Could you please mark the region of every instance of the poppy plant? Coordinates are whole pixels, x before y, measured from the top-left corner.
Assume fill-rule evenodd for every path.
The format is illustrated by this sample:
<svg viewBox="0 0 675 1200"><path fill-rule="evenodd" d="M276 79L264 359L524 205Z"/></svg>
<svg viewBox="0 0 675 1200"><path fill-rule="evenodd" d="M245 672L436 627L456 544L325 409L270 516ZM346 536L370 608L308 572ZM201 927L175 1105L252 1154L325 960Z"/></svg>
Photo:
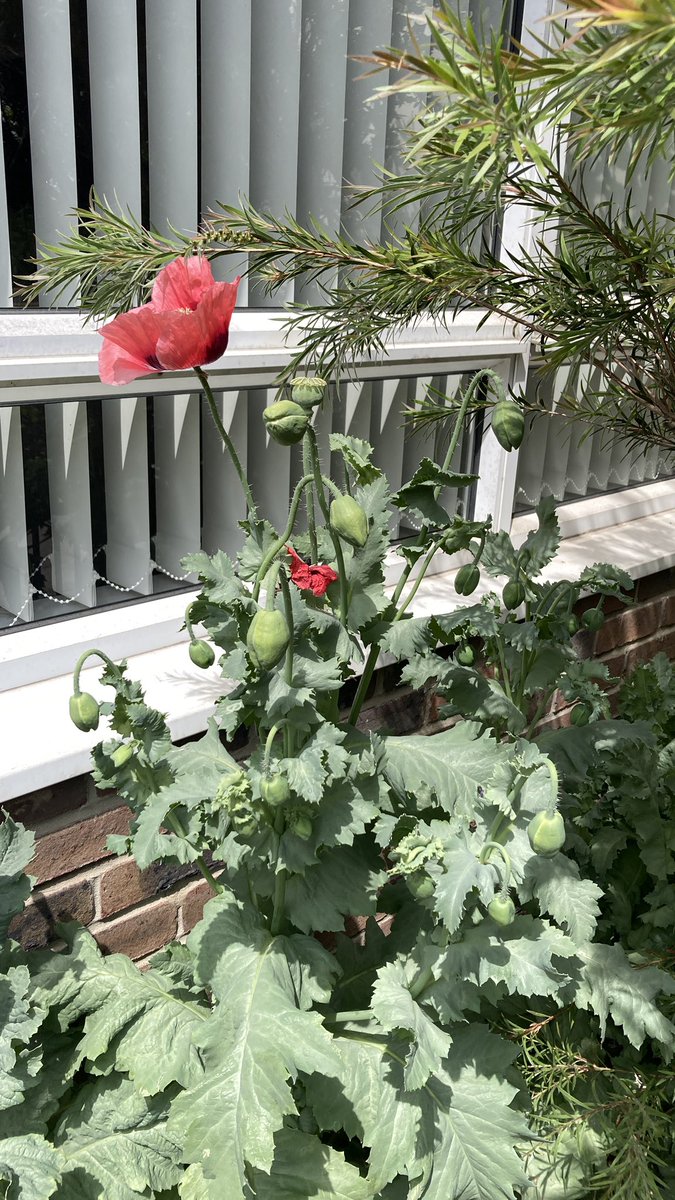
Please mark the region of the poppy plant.
<svg viewBox="0 0 675 1200"><path fill-rule="evenodd" d="M330 585L338 580L338 575L333 568L327 565L317 565L307 564L289 544L286 548L291 558L291 567L290 574L292 582L302 590L310 590L316 597L323 597Z"/></svg>
<svg viewBox="0 0 675 1200"><path fill-rule="evenodd" d="M108 384L124 384L147 374L198 367L218 359L227 348L230 322L236 301L239 277L231 283L215 282L210 264L205 258L195 257L175 259L162 270L156 278L149 303L119 315L99 330L105 342L99 354L99 372L101 380Z"/></svg>

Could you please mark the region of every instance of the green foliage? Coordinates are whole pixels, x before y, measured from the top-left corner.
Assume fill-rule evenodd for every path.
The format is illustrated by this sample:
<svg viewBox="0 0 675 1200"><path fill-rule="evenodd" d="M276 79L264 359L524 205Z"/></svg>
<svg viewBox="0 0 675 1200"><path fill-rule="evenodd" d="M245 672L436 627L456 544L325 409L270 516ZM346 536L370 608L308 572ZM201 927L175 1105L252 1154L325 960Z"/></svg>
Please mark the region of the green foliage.
<svg viewBox="0 0 675 1200"><path fill-rule="evenodd" d="M133 811L130 835L111 841L116 852L132 851L141 867L160 860L196 863L215 893L186 945L169 947L142 972L124 956L103 957L87 932L67 928L68 952L27 957L10 943L1 966L0 1097L8 1127L0 1147L6 1194L119 1200L168 1195L206 1200L309 1195L364 1200L417 1196L426 1200L517 1200L541 1168L529 1168L530 1125L513 1045L496 1029L495 1011L521 1015L535 1001L574 1009L603 1038L619 1039L626 1053L669 1056L675 1030L661 1004L675 989L660 966L633 963L624 948L596 941L608 895L568 853L539 854L527 828L548 817L558 797L558 778L551 759L515 733L528 725L515 682L529 679L543 649L551 649L581 585L538 585L536 574L556 550L558 526L549 505L520 551L486 524L445 520L489 572L509 562L526 592L526 620L519 626L493 597L451 615L404 621L410 562L394 600L383 590L390 510L385 480L370 473L370 447L343 444L345 471L370 524L365 544L347 547L341 562L348 588L318 597L297 588L286 578L285 539L252 522L239 570L223 554L190 558L203 586L190 611L219 651L227 687L203 738L173 747L166 723L121 666L105 661L103 677L116 693L102 708L112 732L94 751L96 783L116 790ZM339 690L356 672L348 627L365 639L375 657L383 648L409 658L407 675L416 684L434 678L473 717L433 737L362 734L357 728L363 687L346 717L340 713ZM7 922L29 893L21 872L32 854L32 838L8 819L0 827L2 904ZM255 612L280 615L290 636L283 658L262 671L244 649ZM447 644L464 645L479 636L511 670L499 682L445 658ZM391 914L388 938L370 920L362 948L341 939L346 919ZM236 763L223 744L223 733L243 726L252 743L247 759ZM418 538L428 564L443 540L426 524ZM668 726L670 678L661 664L662 701L654 710ZM567 680L581 686L568 636L562 650ZM446 483L446 465L422 472L434 481L427 497ZM616 593L620 580L596 570L598 586ZM314 528L318 544L331 546L328 524ZM335 954L312 935L338 934ZM269 591L265 610L256 605L263 578ZM586 754L590 762L604 742L597 737Z"/></svg>
<svg viewBox="0 0 675 1200"><path fill-rule="evenodd" d="M420 636L407 646L409 660L404 672L405 681L419 687L434 678L438 692L447 700L442 716L461 715L478 721L496 734L531 735L557 689L571 702L582 701L590 721L609 714L607 698L598 681L607 682L610 676L604 664L578 659L573 639L577 626L572 610L582 592L592 589L599 595L623 598L623 591L633 587L626 573L601 563L584 570L577 581L539 582L541 571L553 560L560 540L559 525L550 496L541 501L537 511L538 527L529 533L520 547L515 545L507 533L486 531L478 548L481 569L494 579L507 579L500 595L488 591L477 605L458 609L454 614L434 618L429 628L439 641L461 648L454 660L443 661L431 651L432 635L424 645ZM475 637L481 638L481 656L474 669L463 664L462 646ZM516 621L512 610L512 593L517 587L523 610L523 619Z"/></svg>
<svg viewBox="0 0 675 1200"><path fill-rule="evenodd" d="M445 511L441 492L470 485L474 476L452 471L459 437L469 412L497 404L501 444L517 445L522 423L490 370L479 372L449 410L452 436L443 462L426 459L392 497L367 442L332 434L340 486L324 476L308 409L282 398L270 425L281 441L302 441L303 474L282 529L259 519L246 484L245 540L237 559L200 552L184 562L201 584L189 618L205 629L203 662L217 655L224 686L205 737L179 748L126 669L102 657L115 698L100 707L110 731L94 753L94 781L120 795L133 812L130 835L110 843L145 867L156 861L194 862L215 893L186 946L170 946L143 972L121 957L103 958L88 934L70 931L68 953L26 956L9 940L0 963L0 1182L5 1199L134 1200L294 1200L574 1200L592 1188L607 1200L654 1200L672 1191L673 993L671 936L675 889L672 798L675 683L670 667L659 661L624 688L621 719L607 722L606 668L577 659L573 608L583 590L601 597L587 623L600 626L604 596L621 596L631 581L612 566L595 565L574 581L542 581L560 542L553 501L541 502L537 528L517 547L506 534ZM324 301L288 318L303 323L297 354L287 367L325 375L422 314L443 317L450 301L508 315L541 338L551 364L597 362L603 401L587 386L577 403L592 421L672 446L672 228L660 220L585 204L589 148L621 146L632 169L671 137L671 0L620 9L608 0L589 0L586 25L546 60L513 50L498 34L484 40L443 3L430 22L433 53L379 52L376 66L407 71L388 86L424 93L426 109L410 136L406 171L370 194L389 212L423 200L420 226L383 246L362 245L243 207L213 213L196 240L179 239L180 253L241 254L275 287L301 276L322 282ZM76 278L90 306L109 316L141 300L175 246L94 202L80 232L41 257L36 282L58 292ZM448 701L441 715L468 718L435 737L363 734L357 724L381 652L403 662L402 682L436 689ZM486 578L500 591L446 615L409 618L416 590L439 550L466 554L456 591L469 597ZM29 893L30 837L8 819L0 827L0 922L3 935ZM526 207L537 232L559 229L559 241L499 258L473 234L514 205ZM530 741L557 689L588 716L588 724ZM420 533L398 551L405 564L394 592L384 586L391 527L403 515ZM326 590L295 586L289 546L338 575ZM345 920L368 918L361 946L343 938ZM559 807L567 838L536 839ZM236 763L224 745L236 732L246 737L249 753ZM571 133L570 170L560 173L558 149ZM307 500L307 533L296 529L300 499ZM284 780L278 803L264 781ZM551 149L542 147L542 123L550 126ZM372 917L390 917L388 937Z"/></svg>

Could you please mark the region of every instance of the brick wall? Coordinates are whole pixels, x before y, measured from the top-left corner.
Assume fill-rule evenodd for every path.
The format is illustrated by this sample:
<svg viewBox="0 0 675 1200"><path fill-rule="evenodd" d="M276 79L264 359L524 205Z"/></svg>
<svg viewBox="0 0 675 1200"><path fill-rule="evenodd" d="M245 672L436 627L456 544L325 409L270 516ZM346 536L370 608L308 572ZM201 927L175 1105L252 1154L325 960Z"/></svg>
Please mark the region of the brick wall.
<svg viewBox="0 0 675 1200"><path fill-rule="evenodd" d="M26 947L46 946L58 938L54 926L59 921L76 920L89 926L102 948L110 952L123 952L141 960L171 939L186 934L198 920L211 890L191 866L156 865L141 873L129 857L115 858L106 849L107 834L126 832L130 813L113 797L99 794L88 777L83 776L8 802L5 808L37 834L36 856L29 870L37 879L36 891L22 915L14 920L13 933ZM632 607L625 608L615 601L606 602L607 621L598 633L581 632L576 639L580 654L598 656L617 677L661 651L675 659L675 569L638 581ZM397 668L386 668L376 676L373 694L362 712L362 728L402 733L434 730L435 698L406 690L396 691ZM554 704L545 725L565 724L569 713L563 703ZM594 602L590 600L580 603L579 612Z"/></svg>

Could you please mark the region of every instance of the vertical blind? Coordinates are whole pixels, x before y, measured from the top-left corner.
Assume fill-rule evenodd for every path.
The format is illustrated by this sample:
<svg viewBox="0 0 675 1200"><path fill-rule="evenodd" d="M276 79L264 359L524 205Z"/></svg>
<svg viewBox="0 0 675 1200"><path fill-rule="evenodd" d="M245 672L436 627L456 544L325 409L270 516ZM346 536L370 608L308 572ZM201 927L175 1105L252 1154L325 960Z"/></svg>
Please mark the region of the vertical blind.
<svg viewBox="0 0 675 1200"><path fill-rule="evenodd" d="M605 432L590 432L582 420L571 421L560 414L560 402L566 394L581 394L587 387L590 393L602 392L602 374L598 368L584 365L573 374L567 366L554 372L538 371L531 362L526 391L528 402L543 407L550 415L539 415L529 418L525 438L520 449L514 502L516 511L534 507L543 495L553 495L557 501L575 500L586 496L645 483L675 473L674 455L655 447L639 447L619 439L610 440ZM628 180L626 150L613 158L604 150L583 173L583 185L589 208L604 212L609 204L615 213L627 206L634 217L641 213L663 222L675 218L675 185L670 181L668 163L657 159L649 169L643 159Z"/></svg>
<svg viewBox="0 0 675 1200"><path fill-rule="evenodd" d="M0 576L0 628L154 593L168 588L191 585L180 564L183 556L201 545L210 553L222 548L234 555L241 542L238 522L245 514L240 484L218 436L205 400L196 393L177 396L108 397L74 402L49 401L0 409L4 467L0 495L3 526ZM327 407L331 419L320 432L324 462L330 463L329 429L372 440L376 447L376 462L387 474L393 489L409 476L424 456L444 451L437 433L425 436L405 430L401 410L418 406L430 389L451 397L462 380L458 375L351 382L332 390ZM296 456L268 439L260 414L271 397L266 388L216 392L216 401L223 423L237 445L263 514L276 524L302 468ZM457 451L456 469L467 469L473 450L468 440ZM441 499L455 512L461 497L450 492ZM9 525L23 534L20 539L5 537ZM394 528L403 537L409 530Z"/></svg>
<svg viewBox="0 0 675 1200"><path fill-rule="evenodd" d="M20 271L37 238L51 244L73 228L72 208L85 201L92 184L103 198L159 228L195 231L201 212L247 195L257 207L307 220L311 212L330 228L350 227L349 184L372 183L375 163L392 167L399 153L402 127L413 111L396 97L367 104L374 87L349 56L409 41L409 20L424 40L424 0L146 0L5 0L0 19L13 59L0 61L3 149L0 159L0 306L12 306L11 273ZM174 394L149 405L146 396L56 403L47 394L34 411L0 407L0 603L9 623L110 599L110 584L146 596L171 575L181 576L180 557L198 545L235 547L241 503L196 393ZM217 398L225 421L270 512L284 503L298 464L266 440L259 416L273 394L224 393ZM405 454L398 404L410 383L350 384L342 415L332 418L369 436L372 424L395 481ZM238 302L261 306L271 303L261 291L251 296L243 285ZM368 216L365 231L375 239L383 232L379 217ZM325 450L332 417L322 413L318 431ZM219 262L216 273L231 277L238 265ZM296 299L312 300L311 287L299 285ZM58 303L77 306L75 291ZM94 430L99 456L93 459Z"/></svg>

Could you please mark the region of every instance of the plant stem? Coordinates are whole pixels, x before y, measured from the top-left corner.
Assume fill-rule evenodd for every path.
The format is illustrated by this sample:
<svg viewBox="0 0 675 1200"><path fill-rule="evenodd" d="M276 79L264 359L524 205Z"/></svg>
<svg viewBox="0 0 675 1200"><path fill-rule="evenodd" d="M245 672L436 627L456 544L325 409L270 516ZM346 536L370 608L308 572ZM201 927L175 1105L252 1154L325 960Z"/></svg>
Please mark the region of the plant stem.
<svg viewBox="0 0 675 1200"><path fill-rule="evenodd" d="M316 438L313 428L309 426L304 436L307 440L313 465L316 493L335 552L340 592L340 619L346 627L348 611L348 591L346 570L342 546L339 538L330 528L329 510L324 491L324 483Z"/></svg>
<svg viewBox="0 0 675 1200"><path fill-rule="evenodd" d="M366 1022L370 1022L376 1019L371 1010L365 1009L363 1010L343 1011L327 1015L326 1019L331 1023Z"/></svg>
<svg viewBox="0 0 675 1200"><path fill-rule="evenodd" d="M311 557L314 563L318 563L318 545L316 527L316 521L313 490L309 489L306 494L306 504ZM313 475L313 468L310 444L306 432L303 436L302 447L303 470L304 476Z"/></svg>
<svg viewBox="0 0 675 1200"><path fill-rule="evenodd" d="M264 748L263 774L267 774L269 769L269 764L273 742L279 730L279 724L273 724L267 735Z"/></svg>
<svg viewBox="0 0 675 1200"><path fill-rule="evenodd" d="M91 648L84 651L79 657L75 665L73 673L73 688L75 696L80 694L80 674L87 659L94 656L100 658L111 671L121 677L122 673L120 669L106 653L96 648Z"/></svg>
<svg viewBox="0 0 675 1200"><path fill-rule="evenodd" d="M313 480L313 474L307 474L299 481L295 489L291 503L287 525L282 535L272 545L265 556L257 573L253 589L253 598L257 601L261 585L272 563L280 551L285 548L292 534L303 489L307 487Z"/></svg>
<svg viewBox="0 0 675 1200"><path fill-rule="evenodd" d="M429 966L420 972L417 978L411 986L409 990L410 994L413 999L418 999L421 994L434 982L433 969Z"/></svg>
<svg viewBox="0 0 675 1200"><path fill-rule="evenodd" d="M501 843L495 841L487 840L483 846L479 858L480 863L486 863L489 857L491 850L497 850L500 854L502 858L504 866L504 873L502 883L503 890L507 890L509 885L511 874L511 858Z"/></svg>
<svg viewBox="0 0 675 1200"><path fill-rule="evenodd" d="M411 603L423 581L431 562L439 547L439 542L434 542L430 548L422 562L418 573L408 594L402 602L394 618L394 622L400 620Z"/></svg>
<svg viewBox="0 0 675 1200"><path fill-rule="evenodd" d="M502 682L503 689L508 699L512 701L512 691L505 660L504 649L500 637L495 638Z"/></svg>
<svg viewBox="0 0 675 1200"><path fill-rule="evenodd" d="M471 402L480 382L485 375L493 376L493 372L484 370L477 373L467 388L461 404L448 448L441 468L445 473L450 467L457 448L466 416ZM380 652L379 641L371 646L351 708L349 718L349 724L354 725L358 718L370 685ZM394 617L394 622L400 618L414 598L426 574L439 545L434 543L424 558L413 586L400 609ZM397 606L413 568L411 563L404 569L392 596L392 605ZM424 531L418 537L418 544L422 544L425 536ZM434 498L440 494L441 486L434 488Z"/></svg>
<svg viewBox="0 0 675 1200"><path fill-rule="evenodd" d="M195 860L195 864L215 894L222 894L224 890L224 886L217 881L201 856ZM174 812L170 811L166 814L165 822L174 833L183 840L187 840L186 832L180 820Z"/></svg>
<svg viewBox="0 0 675 1200"><path fill-rule="evenodd" d="M286 573L283 567L280 572L280 579L286 619L290 635L284 667L285 682L292 687L293 667L293 654L294 632L292 602ZM285 896L288 871L283 867L281 871L275 870L275 881L271 932L275 937L279 932L284 919ZM277 850L275 868L278 867L280 840L285 828L285 819L283 807L276 811L274 828L277 836ZM286 724L284 731L285 748L287 757L291 757L293 750L293 737L291 728Z"/></svg>
<svg viewBox="0 0 675 1200"><path fill-rule="evenodd" d="M256 507L252 492L236 450L221 420L207 375L200 367L194 367L195 372L200 382L213 419L224 446L228 453L240 482L245 497L248 515L253 518L256 514Z"/></svg>

